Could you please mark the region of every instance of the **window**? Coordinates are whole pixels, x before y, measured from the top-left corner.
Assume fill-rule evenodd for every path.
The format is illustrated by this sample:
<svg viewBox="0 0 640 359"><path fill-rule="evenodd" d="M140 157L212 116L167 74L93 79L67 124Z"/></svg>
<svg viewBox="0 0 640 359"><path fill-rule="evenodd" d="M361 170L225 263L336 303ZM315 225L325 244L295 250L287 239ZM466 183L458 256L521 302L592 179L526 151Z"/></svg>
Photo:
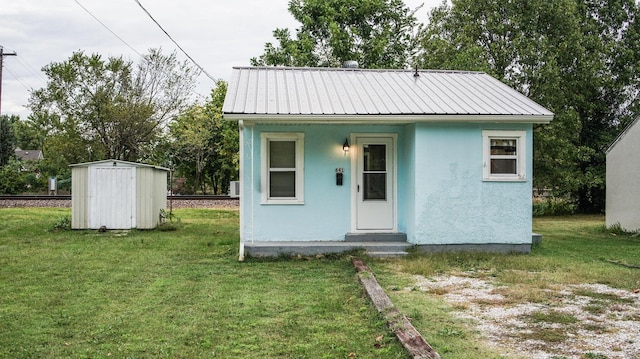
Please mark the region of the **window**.
<svg viewBox="0 0 640 359"><path fill-rule="evenodd" d="M262 147L262 203L267 204L300 204L304 203L304 183L303 179L304 143L304 133L261 133Z"/></svg>
<svg viewBox="0 0 640 359"><path fill-rule="evenodd" d="M483 130L483 180L494 181L522 181L526 180L525 172L526 166L525 154L526 150L525 142L526 136L526 131L493 131Z"/></svg>

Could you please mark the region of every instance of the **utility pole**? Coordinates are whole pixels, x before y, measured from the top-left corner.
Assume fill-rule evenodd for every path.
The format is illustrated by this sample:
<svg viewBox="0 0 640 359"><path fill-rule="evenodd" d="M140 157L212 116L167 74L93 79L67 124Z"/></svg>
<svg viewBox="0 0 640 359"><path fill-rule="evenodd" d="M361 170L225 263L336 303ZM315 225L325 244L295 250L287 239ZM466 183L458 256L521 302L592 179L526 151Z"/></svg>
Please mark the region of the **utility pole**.
<svg viewBox="0 0 640 359"><path fill-rule="evenodd" d="M3 51L3 47L1 45L0 48L0 115L1 115L2 89L2 79L3 61L5 56L17 56L16 52L6 53Z"/></svg>

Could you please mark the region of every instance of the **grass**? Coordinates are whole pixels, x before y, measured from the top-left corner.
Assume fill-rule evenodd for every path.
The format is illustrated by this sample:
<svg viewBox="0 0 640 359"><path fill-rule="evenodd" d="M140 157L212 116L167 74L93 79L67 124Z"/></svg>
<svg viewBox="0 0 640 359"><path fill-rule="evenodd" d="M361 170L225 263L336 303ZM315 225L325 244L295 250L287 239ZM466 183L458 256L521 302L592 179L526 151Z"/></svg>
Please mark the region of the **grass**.
<svg viewBox="0 0 640 359"><path fill-rule="evenodd" d="M384 288L411 288L414 284L413 275L433 276L440 274L454 274L464 272L468 275L480 277L489 277L503 286L495 291L505 296L507 305L529 302L553 305L556 301L553 292L548 290L564 285L586 283L599 283L627 290L640 288L640 270L615 264L614 262L639 265L640 237L607 230L602 216L570 216L566 217L534 217L534 231L543 235L543 242L527 255L467 253L454 253L418 254L394 261L378 261L369 263ZM483 346L479 335L472 323L454 317L451 312L466 309L457 306L453 307L436 293L428 293L417 290L387 290L393 302L405 313L420 312L420 317L412 322L443 358L469 359L482 358L501 358L501 354ZM618 303L626 303L627 299L585 291L576 291L576 295L592 297L593 302L584 310L598 312ZM538 339L552 343L565 340L566 336L561 330L551 328L531 332L531 339ZM574 317L551 312L546 314L536 313L532 321L560 322L571 325L579 325ZM603 328L590 328L597 331ZM454 330L442 330L450 327ZM449 333L461 333L456 336Z"/></svg>
<svg viewBox="0 0 640 359"><path fill-rule="evenodd" d="M67 209L0 209L0 347L0 357L22 358L43 357L105 358L110 357L154 358L158 357L327 358L407 358L407 353L393 337L365 297L348 258L331 258L307 260L249 260L243 263L237 262L238 216L237 211L195 210L175 210L180 220L175 231L118 231L108 232L51 230L60 220L71 212Z"/></svg>
<svg viewBox="0 0 640 359"><path fill-rule="evenodd" d="M0 209L0 357L22 358L41 357L104 358L108 357L317 358L408 358L406 352L394 338L364 295L348 257L257 260L237 261L238 212L196 209L174 211L180 220L172 223L171 230L133 231L66 231L61 229L70 213L69 209ZM551 303L556 299L544 289L566 284L601 283L618 288L631 289L640 287L640 270L616 264L638 265L640 238L608 231L599 216L541 217L534 219L534 230L543 235L543 243L527 255L511 255L459 253L425 255L415 254L396 260L366 260L397 307L403 311L443 359L502 358L501 353L484 345L472 322L453 316L455 310L438 295L410 289L414 284L412 276L465 272L481 277L490 277L504 286L498 290L513 303L524 302ZM583 290L574 294L592 298L590 310L601 311L599 305L624 304L622 299ZM540 312L530 320L550 322L573 321L571 317ZM532 334L552 342L563 340L564 334L551 330Z"/></svg>

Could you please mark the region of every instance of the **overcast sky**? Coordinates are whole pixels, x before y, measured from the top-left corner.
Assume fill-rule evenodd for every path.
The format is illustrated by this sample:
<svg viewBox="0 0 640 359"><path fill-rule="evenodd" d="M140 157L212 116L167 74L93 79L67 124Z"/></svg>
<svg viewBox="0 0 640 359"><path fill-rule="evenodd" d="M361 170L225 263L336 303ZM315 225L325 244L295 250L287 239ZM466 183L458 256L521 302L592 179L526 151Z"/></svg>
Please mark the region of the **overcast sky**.
<svg viewBox="0 0 640 359"><path fill-rule="evenodd" d="M139 6L135 0L0 0L0 43L5 53L16 52L17 56L4 56L1 114L15 114L26 120L30 112L26 107L30 90L45 87L46 77L41 70L48 63L66 61L74 51L81 50L88 54L98 53L104 56L122 56L136 63L141 59L137 53L146 54L150 48L162 48L165 55L176 50L180 60L187 59ZM189 55L213 77L228 80L232 66L247 66L251 58L262 54L265 42L273 41L272 31L276 28L286 27L292 30L300 26L287 10L288 0L184 0L178 1L156 0L138 0L154 18ZM425 4L416 14L420 22L426 23L430 9L441 2L440 0L405 0L405 4L412 8ZM199 77L196 92L202 98L207 97L214 83L204 74Z"/></svg>

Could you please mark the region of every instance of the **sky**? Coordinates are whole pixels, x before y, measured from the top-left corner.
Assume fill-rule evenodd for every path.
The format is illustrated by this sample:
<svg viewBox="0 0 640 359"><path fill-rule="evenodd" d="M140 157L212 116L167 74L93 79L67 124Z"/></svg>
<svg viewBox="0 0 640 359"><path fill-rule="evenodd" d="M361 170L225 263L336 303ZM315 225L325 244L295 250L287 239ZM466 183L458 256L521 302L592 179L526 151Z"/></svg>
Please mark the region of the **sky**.
<svg viewBox="0 0 640 359"><path fill-rule="evenodd" d="M265 42L275 42L272 33L275 28L290 28L292 35L299 24L287 10L289 0L176 0L0 0L0 44L6 54L15 52L18 56L5 56L3 64L1 102L0 112L4 115L19 115L21 119L26 119L30 112L26 107L31 90L45 87L47 79L41 69L50 63L66 61L75 51L83 51L87 54L97 53L105 57L111 56L122 57L135 63L152 48L161 48L165 55L175 50L180 61L188 59L139 5L138 1L191 58L215 79L229 80L233 66L249 66L251 57L257 57L263 53ZM440 4L442 0L405 0L405 4L412 9L424 4L416 13L419 22L426 23L430 9ZM207 98L215 83L203 73L198 79L194 97L201 99Z"/></svg>

